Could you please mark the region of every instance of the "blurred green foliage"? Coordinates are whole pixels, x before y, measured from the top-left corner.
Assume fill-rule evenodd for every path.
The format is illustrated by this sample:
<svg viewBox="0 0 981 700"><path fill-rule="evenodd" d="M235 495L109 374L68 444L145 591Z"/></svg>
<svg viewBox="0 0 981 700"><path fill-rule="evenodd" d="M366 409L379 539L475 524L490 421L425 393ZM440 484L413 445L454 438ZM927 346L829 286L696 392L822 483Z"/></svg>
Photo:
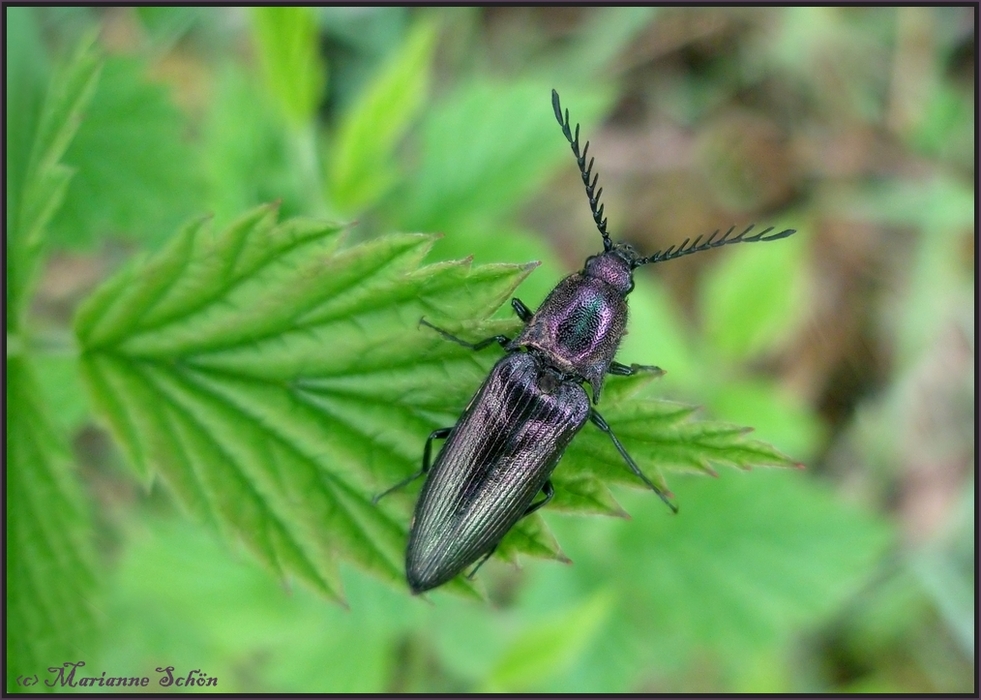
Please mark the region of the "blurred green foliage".
<svg viewBox="0 0 981 700"><path fill-rule="evenodd" d="M17 8L6 13L7 502L8 691L44 689L17 685L17 676L82 659L92 674L152 676L157 666L204 670L223 692L970 692L974 669L974 243L974 10L967 8L138 8ZM562 551L575 565L529 559L487 563L477 580L485 601L437 590L428 602L411 598L397 580L411 493L368 512L365 497L413 468L427 432L453 418L495 356L470 356L411 329L423 311L472 338L514 325L512 319L484 320L514 288L530 307L598 245L574 165L547 103L553 86L591 140L613 232L649 252L734 223L796 227L795 238L657 266L638 275L621 361L657 363L669 373L655 383L609 381L603 402L641 464L705 467L717 422L667 422L662 398L699 402L709 417L757 428L758 437L807 464L808 470L671 478L683 512L671 518L649 493L606 488L630 480L600 436L583 432L556 474L556 505L512 535L501 553ZM339 249L338 226L293 217L360 221ZM566 515L574 510L633 515L633 521ZM289 383L304 372L327 367L332 379ZM758 451L733 463L766 463Z"/></svg>
<svg viewBox="0 0 981 700"><path fill-rule="evenodd" d="M310 123L321 100L327 78L326 67L319 57L315 13L310 7L254 7L250 13L257 59L266 90L289 125L301 129Z"/></svg>
<svg viewBox="0 0 981 700"><path fill-rule="evenodd" d="M178 226L206 205L200 195L200 168L194 164L198 154L185 141L183 118L162 86L147 81L143 62L129 58L115 57L105 61L96 91L64 158L76 171L63 203L52 223L49 236L52 245L66 249L91 249L106 239L107 232L116 237L135 237L143 243L158 244L166 240ZM108 192L115 193L111 198L104 196Z"/></svg>
<svg viewBox="0 0 981 700"><path fill-rule="evenodd" d="M65 438L51 425L31 362L22 357L11 357L7 363L7 404L10 408L7 489L8 518L6 555L8 618L12 631L7 640L11 674L35 673L81 654L93 657L99 655L94 635L102 591L96 567L91 517L72 469ZM15 688L12 678L7 678L8 687Z"/></svg>
<svg viewBox="0 0 981 700"><path fill-rule="evenodd" d="M386 61L372 81L370 90L363 92L345 113L339 125L334 142L328 146L329 182L328 196L343 212L359 212L376 203L399 178L393 150L422 109L429 91L430 64L435 46L436 28L432 24L418 23L400 49Z"/></svg>

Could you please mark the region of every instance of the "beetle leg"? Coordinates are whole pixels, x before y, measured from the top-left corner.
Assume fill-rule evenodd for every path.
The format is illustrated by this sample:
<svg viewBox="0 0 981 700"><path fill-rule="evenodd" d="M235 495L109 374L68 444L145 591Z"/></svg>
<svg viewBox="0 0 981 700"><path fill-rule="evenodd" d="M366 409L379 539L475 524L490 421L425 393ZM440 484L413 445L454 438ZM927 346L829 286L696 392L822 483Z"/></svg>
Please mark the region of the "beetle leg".
<svg viewBox="0 0 981 700"><path fill-rule="evenodd" d="M433 329L445 339L451 341L475 351L478 351L496 342L501 346L506 348L511 341L507 336L501 335L493 336L477 342L478 343L471 343L459 338L421 318L419 323Z"/></svg>
<svg viewBox="0 0 981 700"><path fill-rule="evenodd" d="M530 321L534 314L519 298L512 298L511 303L513 309L520 320L526 323Z"/></svg>
<svg viewBox="0 0 981 700"><path fill-rule="evenodd" d="M631 376L640 372L650 372L654 373L658 376L663 375L666 371L656 366L651 366L635 364L627 365L614 361L609 366L608 373L612 375L623 376Z"/></svg>
<svg viewBox="0 0 981 700"><path fill-rule="evenodd" d="M646 484L664 501L673 512L678 513L678 507L669 500L668 496L649 479L639 468L615 435L610 427L598 412L591 408L589 418L598 428L609 436L613 442L617 450L627 463L633 473L639 477Z"/></svg>
<svg viewBox="0 0 981 700"><path fill-rule="evenodd" d="M383 497L394 491L403 487L423 475L427 473L431 465L431 460L432 442L436 439L444 439L448 437L453 428L449 427L435 430L430 433L425 445L421 469L373 498L371 503L376 504Z"/></svg>
<svg viewBox="0 0 981 700"><path fill-rule="evenodd" d="M466 576L467 580L472 580L476 573L479 568L493 555L497 548L497 545L492 548L484 555L482 557L473 568Z"/></svg>
<svg viewBox="0 0 981 700"><path fill-rule="evenodd" d="M527 516L544 506L551 501L554 496L554 488L549 478L543 485L541 490L544 495L543 499L535 503L530 504L521 517Z"/></svg>

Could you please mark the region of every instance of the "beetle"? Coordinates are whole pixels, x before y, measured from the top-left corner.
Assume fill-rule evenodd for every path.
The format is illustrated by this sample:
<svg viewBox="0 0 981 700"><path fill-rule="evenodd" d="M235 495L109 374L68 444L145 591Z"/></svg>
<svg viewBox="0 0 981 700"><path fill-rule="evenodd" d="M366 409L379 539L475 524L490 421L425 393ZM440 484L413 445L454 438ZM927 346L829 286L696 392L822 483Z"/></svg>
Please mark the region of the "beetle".
<svg viewBox="0 0 981 700"><path fill-rule="evenodd" d="M508 352L495 365L454 426L433 431L425 442L421 470L375 497L374 501L428 473L412 518L406 555L406 579L414 595L439 586L473 565L469 577L491 556L504 535L522 518L545 506L555 494L550 477L566 448L588 420L608 436L630 470L676 513L678 508L639 468L596 408L606 374L628 376L640 372L662 372L656 366L619 364L614 358L626 329L628 310L626 298L633 288L633 271L639 267L731 244L778 240L796 233L793 228L769 235L772 227L750 236L753 225L731 238L734 227L718 238L718 230L703 243L700 237L643 258L628 244L611 241L591 157L586 164L589 141L579 150L579 123L571 130L568 110L563 114L558 93L552 90L552 104L555 116L576 158L593 218L603 240L603 251L586 259L583 270L563 278L534 313L516 297L510 303L525 327L514 339L500 334L471 344L424 320L419 321L448 340L477 351L496 343ZM432 443L446 440L432 463ZM591 386L591 403L583 384Z"/></svg>

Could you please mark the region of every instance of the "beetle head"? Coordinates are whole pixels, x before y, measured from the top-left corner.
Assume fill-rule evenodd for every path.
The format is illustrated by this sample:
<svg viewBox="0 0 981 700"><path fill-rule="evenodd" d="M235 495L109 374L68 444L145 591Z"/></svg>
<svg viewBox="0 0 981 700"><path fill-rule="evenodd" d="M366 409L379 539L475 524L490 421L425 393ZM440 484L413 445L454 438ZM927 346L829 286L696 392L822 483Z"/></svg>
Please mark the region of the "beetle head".
<svg viewBox="0 0 981 700"><path fill-rule="evenodd" d="M616 243L607 251L590 257L585 261L584 272L586 276L601 280L617 290L624 297L631 292L634 286L632 271L637 257L633 247L625 243Z"/></svg>

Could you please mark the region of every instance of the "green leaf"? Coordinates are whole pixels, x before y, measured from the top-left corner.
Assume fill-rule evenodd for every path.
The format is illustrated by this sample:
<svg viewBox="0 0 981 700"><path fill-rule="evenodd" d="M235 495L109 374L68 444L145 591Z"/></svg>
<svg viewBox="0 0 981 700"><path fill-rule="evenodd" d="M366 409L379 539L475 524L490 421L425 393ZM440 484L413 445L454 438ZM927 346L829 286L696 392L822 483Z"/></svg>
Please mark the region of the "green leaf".
<svg viewBox="0 0 981 700"><path fill-rule="evenodd" d="M842 505L832 494L799 473L768 473L749 479L735 475L715 484L686 483L685 510L677 517L661 517L652 509L643 509L632 526L619 532L640 550L654 542L650 555L625 564L622 574L633 593L623 600L644 599L642 605L672 633L673 640L660 640L658 647L709 648L736 665L749 653L784 641L791 630L817 622L858 591L872 573L892 538L886 523L856 509ZM625 608L620 614L639 621L636 613Z"/></svg>
<svg viewBox="0 0 981 700"><path fill-rule="evenodd" d="M632 692L658 678L718 665L723 673L734 674L766 649L785 648L819 626L863 589L876 572L896 533L887 521L848 505L803 472L769 471L749 475L729 474L718 480L683 478L676 484L681 511L672 516L657 499L646 493L625 493L622 497L634 518L626 524L589 521L579 518L549 518L576 567L578 590L612 587L618 604L610 622L592 647L595 651L579 667L548 684L547 692ZM555 567L537 567L525 593L530 600L548 601L565 582Z"/></svg>
<svg viewBox="0 0 981 700"><path fill-rule="evenodd" d="M305 211L310 205L303 195L303 178L291 156L290 140L282 128L272 106L262 99L261 86L257 85L254 76L237 66L229 64L220 68L215 80L214 99L202 128L203 163L208 184L206 198L218 224L226 225L244 211L269 201L281 201L281 210L284 215Z"/></svg>
<svg viewBox="0 0 981 700"><path fill-rule="evenodd" d="M5 173L7 197L6 221L9 235L20 204L14 193L21 193L48 81L50 69L38 27L34 7L11 7L6 10L6 75L5 96L6 132Z"/></svg>
<svg viewBox="0 0 981 700"><path fill-rule="evenodd" d="M176 518L142 517L136 527L127 527L127 545L121 550L106 607L106 626L113 631L105 640L99 668L112 669L112 675L143 676L164 658L178 669L199 668L220 681L219 689L226 693L246 693L260 687L282 692L304 692L312 688L335 692L384 692L385 680L397 672L399 661L391 652L411 620L430 604L408 604L403 593L352 570L343 573L350 590L350 609L324 604L323 599L298 586L286 591L259 566L229 549L209 532ZM259 657L266 659L247 674L240 673L242 660Z"/></svg>
<svg viewBox="0 0 981 700"><path fill-rule="evenodd" d="M393 496L377 507L369 498L417 468L425 436L434 426L451 424L495 358L468 352L416 327L419 317L473 319L465 331L481 336L515 327L513 323L480 323L506 299L531 266L495 265L472 268L464 261L418 267L434 237L421 235L390 236L349 249L339 249L340 227L299 219L276 225L273 208L255 210L216 236L193 223L159 253L124 270L97 290L80 308L76 318L84 374L96 411L105 419L141 479L163 478L187 509L243 543L274 573L297 577L329 597L340 598L337 559L347 559L390 581L401 581L408 498Z"/></svg>
<svg viewBox="0 0 981 700"><path fill-rule="evenodd" d="M420 22L410 32L403 45L389 60L366 87L352 107L345 112L330 154L328 184L334 204L345 212L357 212L372 204L389 189L398 177L394 156L394 148L426 102L429 90L429 68L437 35L436 24Z"/></svg>
<svg viewBox="0 0 981 700"><path fill-rule="evenodd" d="M109 58L83 124L64 159L79 171L66 192L64 205L52 223L52 241L61 246L74 249L88 248L109 235L125 236L158 242L200 207L200 174L195 156L186 140L184 120L172 103L164 88L147 80L143 62L125 58Z"/></svg>
<svg viewBox="0 0 981 700"><path fill-rule="evenodd" d="M422 128L421 162L409 182L388 204L391 219L407 230L465 231L483 221L496 220L517 207L538 188L555 165L572 157L557 125L550 104L551 84L537 80L502 82L483 80L467 84L427 111ZM576 106L576 118L588 127L611 97L601 92L567 92L562 97Z"/></svg>
<svg viewBox="0 0 981 700"><path fill-rule="evenodd" d="M496 554L501 557L513 563L517 563L517 553L521 553L541 558L552 559L568 562L568 558L563 554L558 543L545 523L538 514L533 514L521 520L520 526L512 528L505 536L499 544Z"/></svg>
<svg viewBox="0 0 981 700"><path fill-rule="evenodd" d="M742 246L721 259L701 285L700 308L705 324L705 335L714 348L734 360L744 360L773 348L792 334L805 315L804 288L806 269L804 256L806 236L799 233L792 238L767 246Z"/></svg>
<svg viewBox="0 0 981 700"><path fill-rule="evenodd" d="M251 12L252 25L261 72L268 91L273 95L281 111L292 126L303 127L312 122L326 84L326 67L319 58L316 23L313 9L306 7L278 7L254 7Z"/></svg>
<svg viewBox="0 0 981 700"><path fill-rule="evenodd" d="M90 411L79 371L79 359L76 353L39 352L31 358L36 371L39 388L45 404L56 408L50 417L57 430L66 435L72 435L90 420Z"/></svg>
<svg viewBox="0 0 981 700"><path fill-rule="evenodd" d="M486 678L484 692L526 692L543 687L543 683L562 673L576 662L603 623L608 619L613 607L611 596L606 592L602 592L569 610L565 610L546 620L534 622L508 645L507 649L497 661Z"/></svg>
<svg viewBox="0 0 981 700"><path fill-rule="evenodd" d="M665 492L670 493L660 471L666 469L716 475L713 464L748 470L753 466L799 467L793 460L766 443L745 436L752 429L719 422L690 420L697 408L652 397L654 375L643 374L628 378L612 378L605 384L601 413L642 471ZM598 479L602 484L620 483L646 489L641 480L632 473L607 435L588 425L570 446L553 480L558 493L566 489L566 480ZM581 491L584 487L577 483L569 487Z"/></svg>
<svg viewBox="0 0 981 700"><path fill-rule="evenodd" d="M8 666L5 671L7 692L25 690L11 685L19 675L47 675L47 668L92 655L97 615L97 582L92 539L92 525L63 436L53 427L32 367L24 357L7 359L8 440L7 445L7 554Z"/></svg>
<svg viewBox="0 0 981 700"><path fill-rule="evenodd" d="M157 53L162 53L171 49L194 29L196 25L203 25L210 20L215 21L217 14L210 8L199 6L136 6L134 12L146 34L149 43Z"/></svg>
<svg viewBox="0 0 981 700"><path fill-rule="evenodd" d="M7 264L7 330L11 331L19 328L39 261L47 242L47 226L61 203L73 171L61 162L81 122L83 113L94 92L100 69L99 57L93 48L93 38L81 43L73 57L52 79L46 94L22 179L15 178L7 181L7 199L9 206L6 214L8 259Z"/></svg>
<svg viewBox="0 0 981 700"><path fill-rule="evenodd" d="M595 479L587 477L581 478L569 477L559 480L563 488L556 493L549 505L551 509L569 512L602 514L618 517L627 517L626 513L610 492L606 485Z"/></svg>
<svg viewBox="0 0 981 700"><path fill-rule="evenodd" d="M740 377L718 382L704 390L708 404L717 415L725 416L727 420L736 422L751 421L756 431L768 441L781 446L783 450L807 461L808 456L813 454L823 442L826 427L801 398L775 385L772 381L749 377Z"/></svg>
<svg viewBox="0 0 981 700"><path fill-rule="evenodd" d="M629 299L628 331L618 352L617 359L627 365L635 362L656 365L667 371L662 383L673 386L677 390L686 389L696 384L714 366L699 357L700 345L691 339L683 316L678 309L678 305L662 281L647 272L641 271L635 277L635 289ZM615 391L616 380L607 383L604 392ZM671 395L666 389L664 395Z"/></svg>

